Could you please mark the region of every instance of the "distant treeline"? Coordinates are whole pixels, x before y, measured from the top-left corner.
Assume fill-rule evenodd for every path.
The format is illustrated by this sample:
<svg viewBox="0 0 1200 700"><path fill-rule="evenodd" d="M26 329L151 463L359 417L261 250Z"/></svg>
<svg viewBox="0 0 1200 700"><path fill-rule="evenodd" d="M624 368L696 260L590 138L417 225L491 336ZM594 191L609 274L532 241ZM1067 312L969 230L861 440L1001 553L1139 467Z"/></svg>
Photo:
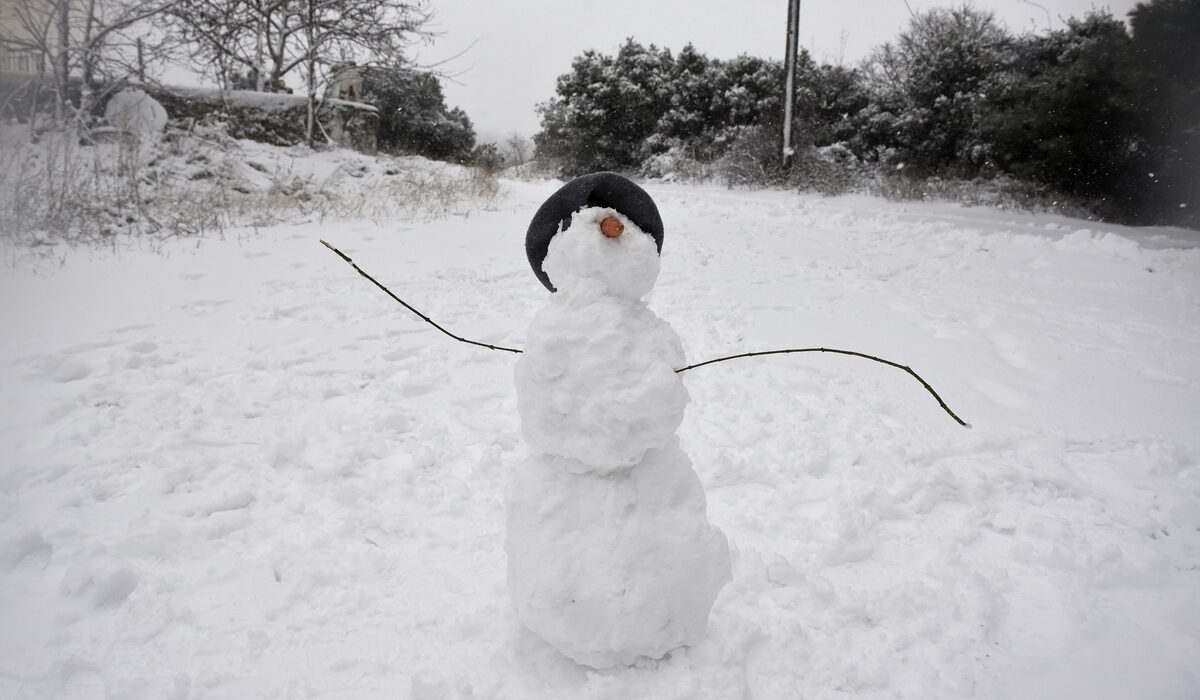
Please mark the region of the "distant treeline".
<svg viewBox="0 0 1200 700"><path fill-rule="evenodd" d="M534 137L539 158L565 175L608 169L659 175L720 174L732 180L809 186L825 191L842 191L867 178L927 182L931 180L1004 180L1025 183L1052 197L1060 194L1099 216L1126 222L1200 224L1200 0L1153 0L1130 11L1129 26L1103 11L1066 20L1066 27L1043 34L1011 35L989 13L969 8L937 9L916 15L895 42L884 45L858 67L816 65L803 50L798 60L798 86L793 110L797 152L789 170L780 167L783 62L743 55L731 60L710 59L688 45L677 54L629 39L613 57L590 50L574 60L570 72L559 77L555 97L538 107L543 130Z"/></svg>

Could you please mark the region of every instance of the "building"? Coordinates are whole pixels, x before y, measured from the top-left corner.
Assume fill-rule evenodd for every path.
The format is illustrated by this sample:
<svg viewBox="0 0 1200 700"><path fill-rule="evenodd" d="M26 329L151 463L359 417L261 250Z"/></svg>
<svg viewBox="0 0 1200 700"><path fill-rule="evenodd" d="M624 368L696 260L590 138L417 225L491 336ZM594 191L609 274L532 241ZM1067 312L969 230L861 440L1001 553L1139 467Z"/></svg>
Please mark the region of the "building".
<svg viewBox="0 0 1200 700"><path fill-rule="evenodd" d="M43 70L49 71L49 66L44 64L40 52L29 50L13 50L0 45L0 73L32 75L37 73L40 64Z"/></svg>
<svg viewBox="0 0 1200 700"><path fill-rule="evenodd" d="M42 70L49 74L53 71L52 58L58 51L58 34L57 17L60 0L0 0L0 73L15 75L33 75ZM78 0L69 0L73 5L78 6Z"/></svg>
<svg viewBox="0 0 1200 700"><path fill-rule="evenodd" d="M361 100L363 85L362 74L355 62L351 61L334 67L326 92L326 97L353 102L357 102Z"/></svg>

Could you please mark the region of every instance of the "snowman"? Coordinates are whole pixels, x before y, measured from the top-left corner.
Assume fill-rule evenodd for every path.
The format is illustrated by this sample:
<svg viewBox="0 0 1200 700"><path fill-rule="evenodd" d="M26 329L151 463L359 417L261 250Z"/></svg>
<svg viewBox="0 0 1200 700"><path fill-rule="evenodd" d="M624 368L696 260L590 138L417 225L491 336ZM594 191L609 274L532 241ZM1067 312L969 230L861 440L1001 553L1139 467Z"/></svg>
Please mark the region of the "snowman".
<svg viewBox="0 0 1200 700"><path fill-rule="evenodd" d="M509 590L519 618L527 628L574 661L596 668L630 664L644 657L655 659L703 638L713 601L732 573L727 538L708 522L704 490L676 435L689 397L675 369L685 364L680 340L670 325L653 313L643 300L657 279L664 228L652 198L637 185L614 173L594 173L569 182L540 207L528 231L525 246L535 274L553 294L533 319L516 372L518 407L530 454L514 471L507 495L507 567Z"/></svg>

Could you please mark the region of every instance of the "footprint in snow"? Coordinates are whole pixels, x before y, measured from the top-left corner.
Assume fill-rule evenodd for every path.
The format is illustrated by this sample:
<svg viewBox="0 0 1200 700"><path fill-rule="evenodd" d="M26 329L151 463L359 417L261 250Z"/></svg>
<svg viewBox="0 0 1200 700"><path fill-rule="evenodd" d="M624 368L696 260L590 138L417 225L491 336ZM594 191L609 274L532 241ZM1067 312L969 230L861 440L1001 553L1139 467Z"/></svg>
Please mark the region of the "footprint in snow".
<svg viewBox="0 0 1200 700"><path fill-rule="evenodd" d="M135 324L126 326L116 329L115 333L120 334L125 334L152 328L152 325L148 324Z"/></svg>
<svg viewBox="0 0 1200 700"><path fill-rule="evenodd" d="M1019 369L1031 369L1026 342L1015 335L1006 331L995 328L995 320L992 316L985 314L977 317L974 322L975 327L983 332L984 337L990 341L1000 359L1010 366Z"/></svg>
<svg viewBox="0 0 1200 700"><path fill-rule="evenodd" d="M229 302L228 300L199 300L185 304L180 307L195 316L202 316L214 313Z"/></svg>
<svg viewBox="0 0 1200 700"><path fill-rule="evenodd" d="M124 602L139 584L139 577L130 567L119 561L102 558L96 560L74 563L66 570L59 588L61 595L89 600L97 608L115 607Z"/></svg>
<svg viewBox="0 0 1200 700"><path fill-rule="evenodd" d="M300 304L299 306L285 307L277 306L273 307L267 317L270 320L278 320L291 319L300 317L308 308Z"/></svg>
<svg viewBox="0 0 1200 700"><path fill-rule="evenodd" d="M47 562L53 551L53 547L44 538L40 532L31 531L12 539L0 550L0 565L7 569L12 569L27 560L34 562Z"/></svg>
<svg viewBox="0 0 1200 700"><path fill-rule="evenodd" d="M77 668L64 671L60 690L62 694L57 697L85 700L91 699L100 700L111 697L107 684L98 671L91 668Z"/></svg>
<svg viewBox="0 0 1200 700"><path fill-rule="evenodd" d="M56 357L52 356L39 358L36 362L36 367L41 376L48 381L56 383L67 383L83 379L91 375L94 369L92 365L82 359L70 355Z"/></svg>

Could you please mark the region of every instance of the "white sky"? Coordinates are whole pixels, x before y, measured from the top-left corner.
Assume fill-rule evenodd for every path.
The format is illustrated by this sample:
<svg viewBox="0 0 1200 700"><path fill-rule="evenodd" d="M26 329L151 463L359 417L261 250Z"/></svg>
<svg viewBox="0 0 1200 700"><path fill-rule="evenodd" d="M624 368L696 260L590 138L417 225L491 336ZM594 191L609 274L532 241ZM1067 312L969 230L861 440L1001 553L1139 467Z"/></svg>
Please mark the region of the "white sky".
<svg viewBox="0 0 1200 700"><path fill-rule="evenodd" d="M787 0L434 0L434 29L443 35L431 46L418 48L418 60L427 64L445 60L476 42L465 55L439 68L450 73L461 72L454 81L445 81L447 103L465 109L482 141L497 140L514 131L530 137L540 127L533 107L553 96L556 76L569 71L571 60L589 47L611 55L627 37L679 51L689 41L709 57L726 58L744 54L781 58L784 52ZM818 62L854 64L874 47L892 39L907 25L910 11L963 4L952 0L906 0L868 0L801 0L801 43ZM1122 20L1137 0L976 0L965 4L992 11L1014 32L1062 28L1064 17L1081 16L1093 8L1107 8Z"/></svg>

